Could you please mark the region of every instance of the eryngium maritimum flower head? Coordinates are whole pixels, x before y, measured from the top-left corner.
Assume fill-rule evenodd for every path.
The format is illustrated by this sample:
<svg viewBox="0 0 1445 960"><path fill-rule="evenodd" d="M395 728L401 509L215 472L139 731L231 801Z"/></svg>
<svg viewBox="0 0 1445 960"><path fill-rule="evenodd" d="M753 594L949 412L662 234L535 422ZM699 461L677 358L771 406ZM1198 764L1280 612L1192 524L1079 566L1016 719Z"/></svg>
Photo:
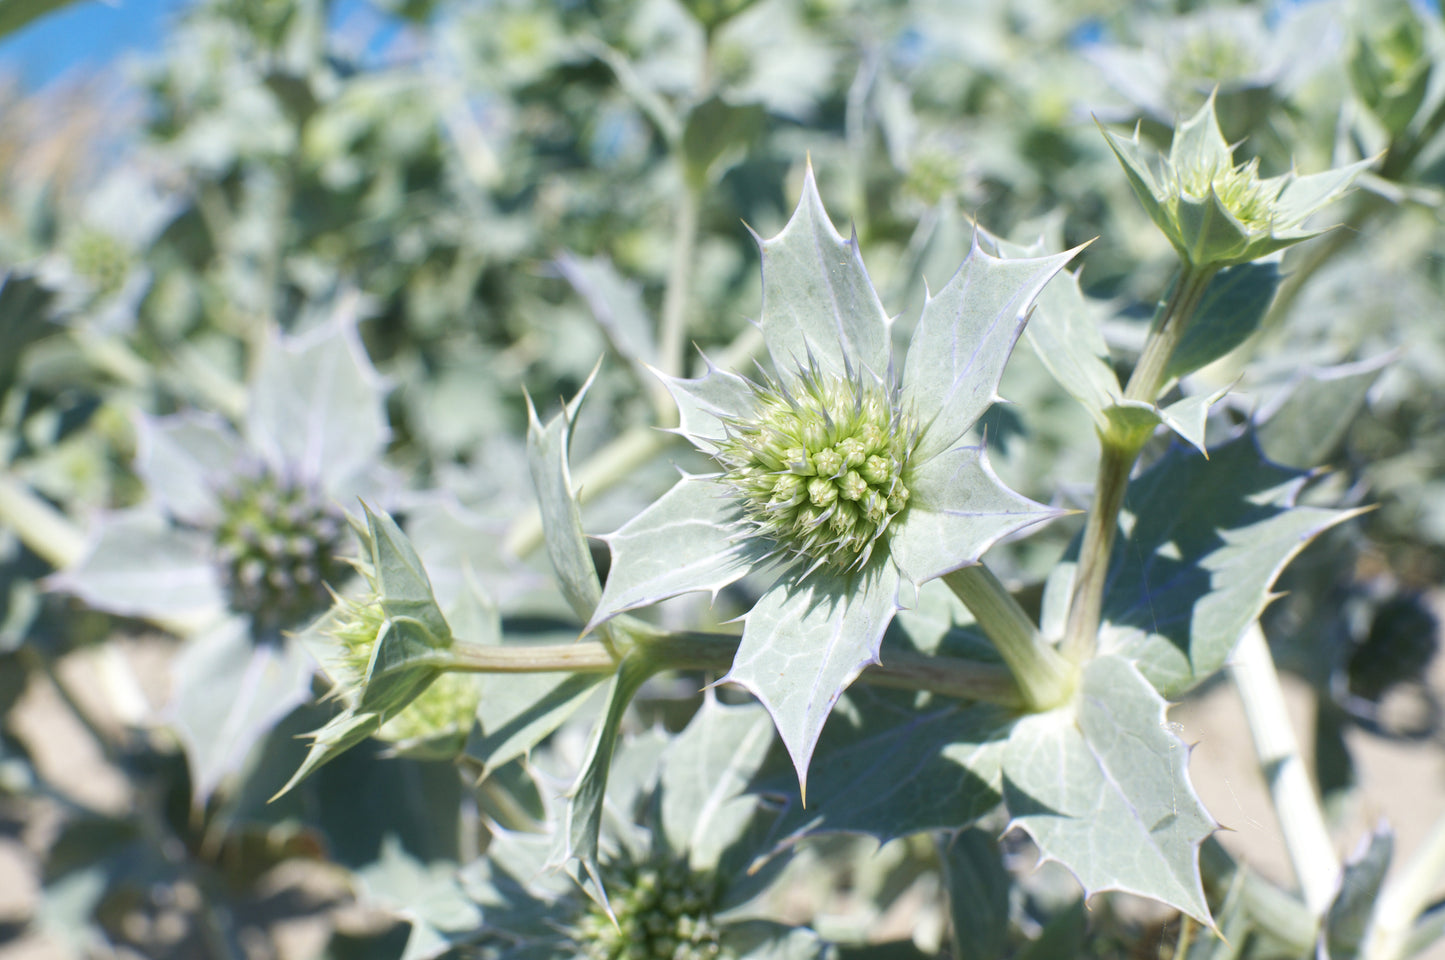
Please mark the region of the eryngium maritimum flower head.
<svg viewBox="0 0 1445 960"><path fill-rule="evenodd" d="M770 711L803 779L819 732L834 702L868 663L877 662L883 633L902 601L902 584L915 586L972 563L997 539L1054 514L1005 488L990 470L982 447L965 443L965 436L989 405L1033 298L1074 252L1036 259L998 260L975 247L952 280L925 304L900 376L892 354L889 316L876 296L853 239L843 240L828 219L809 169L798 208L780 235L761 243L764 282L761 326L774 369L758 382L712 367L702 379L665 379L681 411L679 431L717 463L718 473L686 478L607 539L614 561L590 628L622 612L690 591L714 592L755 570L773 571L777 579L746 616L742 641L727 680L750 689Z"/></svg>
<svg viewBox="0 0 1445 960"><path fill-rule="evenodd" d="M827 375L814 368L798 379L793 390L778 382L755 387L757 403L751 415L731 417L726 423L728 435L714 456L723 469L720 480L736 492L751 533L772 541L783 558L796 558L812 566L854 569L864 567L891 523L906 508L910 494L902 476L917 435L911 419L886 388L868 376L849 379Z"/></svg>
<svg viewBox="0 0 1445 960"><path fill-rule="evenodd" d="M1176 126L1169 154L1155 163L1141 146L1138 129L1127 139L1105 130L1105 136L1122 165L1137 197L1184 261L1195 267L1217 268L1252 261L1319 234L1303 226L1312 215L1345 192L1372 159L1310 176L1285 175L1269 178L1259 177L1257 159L1237 166L1216 120L1214 98L1212 94L1201 110Z"/></svg>

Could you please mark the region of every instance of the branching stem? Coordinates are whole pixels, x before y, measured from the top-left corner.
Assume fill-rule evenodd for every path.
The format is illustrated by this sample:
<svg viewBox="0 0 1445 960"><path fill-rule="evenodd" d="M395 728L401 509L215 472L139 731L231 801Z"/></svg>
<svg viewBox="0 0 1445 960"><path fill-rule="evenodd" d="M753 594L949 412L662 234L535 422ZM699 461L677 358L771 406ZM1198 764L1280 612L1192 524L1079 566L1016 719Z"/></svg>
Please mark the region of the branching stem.
<svg viewBox="0 0 1445 960"><path fill-rule="evenodd" d="M1142 448L1143 439L1132 437L1115 438L1101 433L1101 451L1093 503L1088 514L1073 587L1063 642L1063 654L1077 664L1092 658L1097 646L1097 636L1102 614L1103 597L1118 520L1130 476ZM1168 366L1216 269L1184 264L1149 334L1139 360L1125 390L1124 398L1154 404L1168 381Z"/></svg>
<svg viewBox="0 0 1445 960"><path fill-rule="evenodd" d="M865 683L899 689L923 690L958 698L993 703L1012 708L1025 706L1020 690L1007 668L956 658L888 651L885 664L869 666L859 678ZM614 673L619 662L600 641L581 641L568 644L508 645L478 645L462 642L453 643L448 669L463 672L502 673L573 672ZM639 644L646 647L648 657L662 669L690 669L719 672L729 669L741 638L723 634L659 632L638 637Z"/></svg>
<svg viewBox="0 0 1445 960"><path fill-rule="evenodd" d="M1075 669L1046 642L1032 620L992 572L982 562L945 575L944 581L966 605L1008 666L1018 686L1025 708L1037 711L1057 706L1069 696L1074 686Z"/></svg>

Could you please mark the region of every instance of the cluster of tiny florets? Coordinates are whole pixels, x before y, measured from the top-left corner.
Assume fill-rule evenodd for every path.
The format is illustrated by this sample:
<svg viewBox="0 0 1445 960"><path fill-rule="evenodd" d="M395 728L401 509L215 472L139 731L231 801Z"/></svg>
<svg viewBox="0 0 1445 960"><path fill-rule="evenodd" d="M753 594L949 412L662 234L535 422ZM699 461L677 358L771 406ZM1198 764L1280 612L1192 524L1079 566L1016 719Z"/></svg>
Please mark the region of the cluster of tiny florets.
<svg viewBox="0 0 1445 960"><path fill-rule="evenodd" d="M1182 196L1203 200L1211 190L1221 203L1242 225L1252 230L1268 230L1272 224L1277 193L1261 180L1258 174L1258 158L1237 167L1223 161L1212 165L1207 163L1175 169L1170 199L1177 199Z"/></svg>
<svg viewBox="0 0 1445 960"><path fill-rule="evenodd" d="M257 627L264 630L295 626L326 607L330 600L327 584L341 579L349 568L338 556L344 544L345 519L339 511L303 485L288 482L267 471L243 478L220 495L222 518L215 532L217 558L225 571L231 608L251 616Z"/></svg>
<svg viewBox="0 0 1445 960"><path fill-rule="evenodd" d="M714 960L722 955L718 928L712 918L711 908L715 895L715 882L709 875L694 873L682 862L663 865L625 861L604 867L603 878L615 920L599 905L594 905L572 929L572 936L586 960Z"/></svg>
<svg viewBox="0 0 1445 960"><path fill-rule="evenodd" d="M900 411L884 384L808 372L793 386L771 385L757 388L757 404L752 416L734 418L716 456L724 469L722 478L741 498L744 514L756 533L775 541L780 551L816 564L845 569L863 566L892 521L906 508L910 496L903 476L917 433L910 418Z"/></svg>
<svg viewBox="0 0 1445 960"><path fill-rule="evenodd" d="M475 675L447 671L435 679L400 712L386 722L377 734L380 739L405 745L419 744L429 741L436 743L441 754L449 757L463 746L465 738L471 731L480 701L481 691Z"/></svg>
<svg viewBox="0 0 1445 960"><path fill-rule="evenodd" d="M103 231L92 229L87 229L80 232L69 241L67 250L74 272L90 283L97 298L104 298L113 295L121 290L132 267L132 256L118 239Z"/></svg>
<svg viewBox="0 0 1445 960"><path fill-rule="evenodd" d="M336 641L341 653L341 664L349 680L360 681L366 677L374 649L387 619L374 587L363 598L337 597L325 633Z"/></svg>

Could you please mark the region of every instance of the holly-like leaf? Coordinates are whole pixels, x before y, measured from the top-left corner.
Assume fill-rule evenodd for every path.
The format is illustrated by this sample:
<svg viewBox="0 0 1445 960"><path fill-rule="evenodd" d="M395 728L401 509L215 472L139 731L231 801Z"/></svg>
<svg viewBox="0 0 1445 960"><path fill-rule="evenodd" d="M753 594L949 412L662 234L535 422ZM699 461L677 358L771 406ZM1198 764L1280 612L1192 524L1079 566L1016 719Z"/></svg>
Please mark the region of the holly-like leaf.
<svg viewBox="0 0 1445 960"><path fill-rule="evenodd" d="M450 627L435 598L423 563L410 541L388 514L374 511L364 505L367 528L366 545L370 553L378 601L388 617L412 620L424 630L426 635L414 638L436 650L450 645L452 637Z"/></svg>
<svg viewBox="0 0 1445 960"><path fill-rule="evenodd" d="M626 610L646 606L688 591L706 591L714 595L758 565L770 545L757 538L742 537L736 529L738 508L723 486L709 479L688 477L679 481L669 492L613 533L603 538L612 552L612 568L588 629Z"/></svg>
<svg viewBox="0 0 1445 960"><path fill-rule="evenodd" d="M572 426L585 396L599 368L594 368L592 375L565 408L544 427L529 399L527 450L529 464L541 512L547 549L564 596L575 612L584 621L591 619L597 607L601 592L598 577L583 530L579 505L572 485L568 464L568 450Z"/></svg>
<svg viewBox="0 0 1445 960"><path fill-rule="evenodd" d="M1259 411L1257 435L1262 452L1273 462L1298 469L1310 469L1323 464L1339 445L1366 399L1368 391L1395 355L1387 354L1370 360L1324 368L1303 370L1278 398Z"/></svg>
<svg viewBox="0 0 1445 960"><path fill-rule="evenodd" d="M1170 698L1178 696L1220 669L1242 634L1272 599L1271 586L1287 562L1320 532L1355 515L1357 511L1295 506L1295 497L1307 474L1266 462L1250 434L1215 448L1210 458L1178 445L1130 484L1120 521L1124 533L1116 544L1104 598L1099 649L1134 660L1159 691ZM1071 586L1073 562L1062 563L1049 578L1044 604L1046 611L1058 611Z"/></svg>
<svg viewBox="0 0 1445 960"><path fill-rule="evenodd" d="M380 714L347 709L338 714L320 728L310 733L311 744L305 757L292 775L272 797L272 802L285 795L320 768L364 741L379 729L383 719Z"/></svg>
<svg viewBox="0 0 1445 960"><path fill-rule="evenodd" d="M709 186L739 158L751 140L756 137L766 119L766 110L758 103L733 104L715 95L691 108L684 122L680 144L688 178L698 188Z"/></svg>
<svg viewBox="0 0 1445 960"><path fill-rule="evenodd" d="M1013 719L997 708L940 702L919 710L910 701L869 689L855 689L848 694L849 708L836 711L815 752L816 769L811 776L811 803L806 807L791 803L775 827L788 845L809 835L835 832L868 834L883 842L900 836L928 830L953 830L967 826L998 805L1001 787L1000 768ZM759 790L791 794L783 783L763 783Z"/></svg>
<svg viewBox="0 0 1445 960"><path fill-rule="evenodd" d="M693 871L711 870L717 866L724 850L742 834L757 808L759 799L744 792L773 743L772 721L757 705L726 706L709 695L684 731L670 745L664 758L661 776L661 817L663 834L674 853L686 856Z"/></svg>
<svg viewBox="0 0 1445 960"><path fill-rule="evenodd" d="M757 404L756 389L744 378L716 367L704 357L708 369L705 376L694 379L673 378L662 374L662 379L678 407L680 424L678 430L701 449L709 453L717 453L720 441L726 438L728 421L753 408Z"/></svg>
<svg viewBox="0 0 1445 960"><path fill-rule="evenodd" d="M182 618L211 621L225 609L225 601L216 570L208 558L211 539L201 532L179 528L152 510L141 508L113 515L101 527L96 541L81 563L49 579L51 588L75 594L91 606L123 615L165 619Z"/></svg>
<svg viewBox="0 0 1445 960"><path fill-rule="evenodd" d="M868 664L877 662L882 636L898 607L899 574L893 563L876 561L861 570L841 573L820 570L804 577L794 570L769 589L746 616L744 632L731 670L722 680L739 684L754 694L769 711L794 763L805 800L809 763L814 747L836 700Z"/></svg>
<svg viewBox="0 0 1445 960"><path fill-rule="evenodd" d="M953 956L959 960L1002 960L1007 954L1009 923L1009 893L1012 881L1003 863L997 841L990 832L970 827L944 843L941 860L952 922Z"/></svg>
<svg viewBox="0 0 1445 960"><path fill-rule="evenodd" d="M355 328L358 306L353 296L342 297L333 320L302 335L268 344L250 391L246 425L247 438L276 473L331 492L375 463L391 436L384 409L385 386L370 364Z"/></svg>
<svg viewBox="0 0 1445 960"><path fill-rule="evenodd" d="M1104 412L1120 400L1122 392L1102 330L1106 312L1104 305L1085 296L1080 286L1077 272L1063 271L1037 297L1037 305L1024 331L1025 338L1059 385L1087 410L1101 431L1108 431L1110 424Z"/></svg>
<svg viewBox="0 0 1445 960"><path fill-rule="evenodd" d="M1065 272L1044 288L1024 333L1043 364L1060 384L1091 415L1099 432L1125 447L1142 443L1160 422L1203 453L1204 431L1208 409L1226 390L1213 395L1191 395L1161 409L1151 403L1124 399L1124 391L1112 366L1113 361L1101 331L1105 311L1102 305L1084 296L1076 275ZM1000 244L1001 251L1010 252L1011 246Z"/></svg>
<svg viewBox="0 0 1445 960"><path fill-rule="evenodd" d="M384 906L411 924L411 931L400 960L432 960L461 942L475 938L482 924L483 912L476 902L464 892L458 878L457 864L447 859L424 863L407 853L395 835L389 835L384 839L378 859L355 873L370 900Z"/></svg>
<svg viewBox="0 0 1445 960"><path fill-rule="evenodd" d="M1167 376L1171 378L1184 376L1222 357L1249 338L1258 328L1273 299L1281 279L1277 264L1272 262L1239 264L1221 270L1210 280L1188 325L1167 366Z"/></svg>
<svg viewBox="0 0 1445 960"><path fill-rule="evenodd" d="M728 952L742 960L824 960L836 956L833 948L812 930L764 920L751 920L725 926L721 940Z"/></svg>
<svg viewBox="0 0 1445 960"><path fill-rule="evenodd" d="M582 769L571 791L563 825L561 858L567 865L576 864L582 872L576 879L590 895L605 905L607 901L600 873L599 846L607 784L613 755L618 745L622 721L627 708L637 691L659 668L644 655L627 655L621 661L608 689L606 710L594 727Z"/></svg>
<svg viewBox="0 0 1445 960"><path fill-rule="evenodd" d="M545 674L489 674L478 677L481 688L476 725L465 749L466 756L476 762L479 780L484 779L509 762L525 754L558 728L586 702L607 675L597 673Z"/></svg>
<svg viewBox="0 0 1445 960"><path fill-rule="evenodd" d="M1003 763L1005 801L1014 824L1031 834L1044 858L1059 861L1076 875L1088 894L1103 890L1119 890L1159 900L1207 924L1212 924L1199 873L1199 846L1216 827L1195 793L1187 775L1189 749L1168 727L1165 702L1130 662L1108 654L1092 660L1082 669L1077 700L1063 708L1019 719L1010 736Z"/></svg>
<svg viewBox="0 0 1445 960"><path fill-rule="evenodd" d="M763 297L760 324L778 374L789 384L798 371L816 363L821 371L843 379L849 371L864 370L881 379L888 376L891 359L888 318L863 265L856 238L846 240L834 229L820 198L810 164L806 173L799 203L787 225L776 237L760 242L763 279Z"/></svg>
<svg viewBox="0 0 1445 960"><path fill-rule="evenodd" d="M922 432L912 458L925 461L953 447L997 397L996 390L1005 365L1024 326L1029 306L1050 279L1077 253L1078 249L1047 257L1004 260L989 255L975 242L963 264L940 292L927 300L911 341L902 382L902 404L918 417Z"/></svg>
<svg viewBox="0 0 1445 960"><path fill-rule="evenodd" d="M193 789L198 798L207 798L225 776L239 769L254 746L290 711L309 699L314 662L301 643L289 637L280 641L256 641L244 618L230 617L187 641L174 665L174 699L167 711L190 760Z"/></svg>
<svg viewBox="0 0 1445 960"><path fill-rule="evenodd" d="M360 696L354 706L357 710L376 714L384 719L394 716L438 676L444 653L423 625L409 618L398 617L387 620L379 631Z"/></svg>
<svg viewBox="0 0 1445 960"><path fill-rule="evenodd" d="M1008 489L991 470L985 447L955 446L916 466L906 477L912 496L907 510L890 533L889 555L905 577L918 585L977 561L993 543L1026 527L1059 516L1061 512L1030 500Z"/></svg>
<svg viewBox="0 0 1445 960"><path fill-rule="evenodd" d="M244 445L239 436L218 416L201 413L185 413L161 418L141 418L138 428L138 452L136 468L148 491L172 517L197 526L213 526L222 518L218 494L230 484L245 455Z"/></svg>
<svg viewBox="0 0 1445 960"><path fill-rule="evenodd" d="M18 272L0 273L0 396L7 394L14 380L25 347L55 329L49 321L54 294L39 284L34 278ZM12 6L18 1L7 0ZM0 36L5 32L0 26Z"/></svg>

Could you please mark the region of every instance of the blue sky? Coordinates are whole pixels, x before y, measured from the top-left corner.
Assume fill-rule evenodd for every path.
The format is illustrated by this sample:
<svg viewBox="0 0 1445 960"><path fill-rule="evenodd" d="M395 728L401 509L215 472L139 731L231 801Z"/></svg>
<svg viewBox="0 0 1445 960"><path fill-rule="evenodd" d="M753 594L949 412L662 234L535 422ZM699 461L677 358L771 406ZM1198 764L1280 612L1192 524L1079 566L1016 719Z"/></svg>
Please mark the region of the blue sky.
<svg viewBox="0 0 1445 960"><path fill-rule="evenodd" d="M76 68L83 70L105 65L124 53L154 51L160 48L169 17L185 6L188 0L117 0L113 4L90 0L80 0L72 5L33 21L20 31L0 41L0 71L19 74L26 85L34 90Z"/></svg>

